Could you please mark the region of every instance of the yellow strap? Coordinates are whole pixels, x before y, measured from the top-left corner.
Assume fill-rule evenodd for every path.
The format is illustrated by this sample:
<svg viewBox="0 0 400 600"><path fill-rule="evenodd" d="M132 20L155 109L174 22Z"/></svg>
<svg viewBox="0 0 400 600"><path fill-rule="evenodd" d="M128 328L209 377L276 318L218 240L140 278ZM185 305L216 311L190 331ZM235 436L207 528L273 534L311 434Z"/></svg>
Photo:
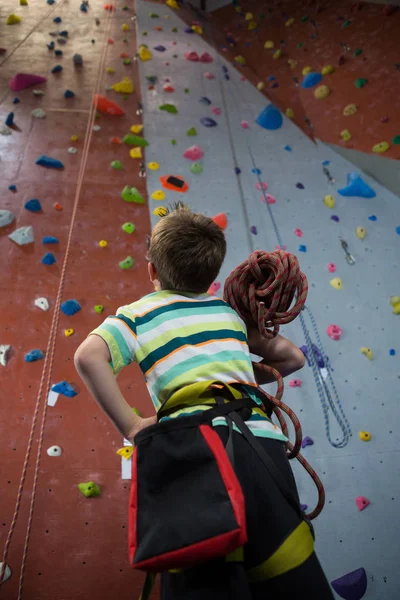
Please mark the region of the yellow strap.
<svg viewBox="0 0 400 600"><path fill-rule="evenodd" d="M184 404L188 406L197 404L201 404L206 401L214 398L215 394L210 388L212 385L217 386L221 382L215 381L203 381L201 382L196 382L183 387L175 392L169 399L167 403L168 409ZM242 393L228 384L224 384L224 387L227 388L232 395L234 399L242 399Z"/></svg>
<svg viewBox="0 0 400 600"><path fill-rule="evenodd" d="M252 582L267 580L281 575L303 564L312 554L314 550L314 541L309 527L305 521L302 522L288 537L273 555L262 564L247 571L248 579Z"/></svg>

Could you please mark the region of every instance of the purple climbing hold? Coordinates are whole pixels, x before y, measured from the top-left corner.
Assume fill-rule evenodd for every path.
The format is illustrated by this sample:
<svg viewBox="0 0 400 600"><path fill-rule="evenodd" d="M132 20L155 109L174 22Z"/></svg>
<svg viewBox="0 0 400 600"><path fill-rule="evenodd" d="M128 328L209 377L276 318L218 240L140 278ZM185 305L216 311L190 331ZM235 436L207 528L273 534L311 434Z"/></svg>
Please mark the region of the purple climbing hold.
<svg viewBox="0 0 400 600"><path fill-rule="evenodd" d="M296 183L296 188L300 189L304 189L304 185L300 182L297 182L299 183Z"/></svg>
<svg viewBox="0 0 400 600"><path fill-rule="evenodd" d="M257 235L258 231L257 233L257 229L256 226L251 226L250 230L252 234Z"/></svg>
<svg viewBox="0 0 400 600"><path fill-rule="evenodd" d="M193 34L194 32L194 31L191 26L189 26L185 28L184 31L185 33L189 34Z"/></svg>
<svg viewBox="0 0 400 600"><path fill-rule="evenodd" d="M207 105L207 106L211 105L211 100L209 98L205 97L201 97L199 101L203 104Z"/></svg>
<svg viewBox="0 0 400 600"><path fill-rule="evenodd" d="M164 52L166 51L166 47L165 47L161 45L158 45L153 49L159 52Z"/></svg>
<svg viewBox="0 0 400 600"><path fill-rule="evenodd" d="M309 446L314 445L314 441L309 436L305 436L307 437L303 438L302 443L301 445L303 449L307 446Z"/></svg>
<svg viewBox="0 0 400 600"><path fill-rule="evenodd" d="M241 173L241 169L237 167L235 167L235 174L238 175Z"/></svg>
<svg viewBox="0 0 400 600"><path fill-rule="evenodd" d="M332 218L330 219L336 222L339 222L339 217L337 215L333 215L329 218Z"/></svg>
<svg viewBox="0 0 400 600"><path fill-rule="evenodd" d="M45 254L41 261L42 264L47 265L51 265L55 263L56 263L56 259L52 253L49 252Z"/></svg>
<svg viewBox="0 0 400 600"><path fill-rule="evenodd" d="M300 506L302 511L305 512L307 510L308 506L307 504L301 504Z"/></svg>
<svg viewBox="0 0 400 600"><path fill-rule="evenodd" d="M8 127L12 127L14 124L14 113L12 112L10 112L7 117L5 123L6 126Z"/></svg>
<svg viewBox="0 0 400 600"><path fill-rule="evenodd" d="M200 122L206 127L213 127L217 126L217 122L213 119L208 117L204 117L200 119Z"/></svg>
<svg viewBox="0 0 400 600"><path fill-rule="evenodd" d="M71 300L64 301L61 305L60 309L61 308L62 312L68 316L71 316L75 314L81 310L81 306L80 306L79 302L74 299L69 299Z"/></svg>
<svg viewBox="0 0 400 600"><path fill-rule="evenodd" d="M361 600L364 596L367 589L367 576L364 568L360 568L345 575L331 582L333 589L337 592L339 596L345 600Z"/></svg>
<svg viewBox="0 0 400 600"><path fill-rule="evenodd" d="M274 89L280 86L279 85L277 82L274 82L270 87L272 89Z"/></svg>
<svg viewBox="0 0 400 600"><path fill-rule="evenodd" d="M27 201L24 206L25 209L31 212L40 212L41 210L41 205L39 200L37 199L32 199L28 201Z"/></svg>
<svg viewBox="0 0 400 600"><path fill-rule="evenodd" d="M63 169L64 167L63 163L60 161L56 159L42 155L36 160L36 164L44 167L56 169Z"/></svg>

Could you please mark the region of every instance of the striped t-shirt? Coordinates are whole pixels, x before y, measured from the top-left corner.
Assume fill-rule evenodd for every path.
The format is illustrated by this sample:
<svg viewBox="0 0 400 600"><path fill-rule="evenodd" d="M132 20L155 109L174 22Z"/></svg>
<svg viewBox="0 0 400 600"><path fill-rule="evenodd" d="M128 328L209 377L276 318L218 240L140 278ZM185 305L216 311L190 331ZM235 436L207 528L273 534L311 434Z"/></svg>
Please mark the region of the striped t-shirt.
<svg viewBox="0 0 400 600"><path fill-rule="evenodd" d="M131 362L137 362L142 371L156 411L165 400L181 389L198 382L217 381L228 384L247 392L257 404L261 403L258 393L247 342L247 331L244 323L230 306L222 300L208 294L195 294L163 290L152 293L129 305L119 308L115 316L110 316L92 333L102 337L107 344L111 355L112 367L116 375ZM254 409L248 424L256 435L284 441L288 440L281 431L265 414L261 409ZM198 404L189 406L172 414L169 418L192 413L209 408ZM214 425L226 424L224 417L213 420Z"/></svg>

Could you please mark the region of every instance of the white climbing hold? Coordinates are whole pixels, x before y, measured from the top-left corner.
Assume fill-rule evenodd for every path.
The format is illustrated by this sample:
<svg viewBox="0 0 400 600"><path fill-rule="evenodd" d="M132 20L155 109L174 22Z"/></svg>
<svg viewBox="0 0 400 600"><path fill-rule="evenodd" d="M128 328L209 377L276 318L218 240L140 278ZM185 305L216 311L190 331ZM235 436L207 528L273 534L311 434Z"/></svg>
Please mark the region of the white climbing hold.
<svg viewBox="0 0 400 600"><path fill-rule="evenodd" d="M36 96L42 96L46 93L42 90L38 89L34 89L33 91L32 89L32 93Z"/></svg>
<svg viewBox="0 0 400 600"><path fill-rule="evenodd" d="M93 131L99 131L101 128L99 125L93 125Z"/></svg>
<svg viewBox="0 0 400 600"><path fill-rule="evenodd" d="M34 118L38 118L41 119L46 117L46 113L43 109L39 108L37 108L31 111L33 112L31 113Z"/></svg>
<svg viewBox="0 0 400 600"><path fill-rule="evenodd" d="M69 147L68 149L68 153L72 154L76 154L78 150L76 149L78 148L73 147Z"/></svg>
<svg viewBox="0 0 400 600"><path fill-rule="evenodd" d="M35 305L36 306L44 311L50 310L49 309L49 304L48 300L44 297L39 297L41 298L37 298L34 303Z"/></svg>
<svg viewBox="0 0 400 600"><path fill-rule="evenodd" d="M2 366L6 366L8 359L8 354L11 348L11 346L9 345L0 345L0 363Z"/></svg>
<svg viewBox="0 0 400 600"><path fill-rule="evenodd" d="M11 576L11 570L7 564L6 565L4 574L3 579L0 583L0 585L10 578ZM0 572L1 572L3 564L4 563L0 562Z"/></svg>
<svg viewBox="0 0 400 600"><path fill-rule="evenodd" d="M19 245L23 245L35 242L34 241L34 237L33 230L32 226L26 226L17 229L8 236L14 242Z"/></svg>
<svg viewBox="0 0 400 600"><path fill-rule="evenodd" d="M0 227L4 227L10 224L15 220L15 216L11 211L4 209L5 210L0 210Z"/></svg>
<svg viewBox="0 0 400 600"><path fill-rule="evenodd" d="M62 455L62 451L61 447L55 445L48 448L47 451L48 456L54 457L58 457Z"/></svg>
<svg viewBox="0 0 400 600"><path fill-rule="evenodd" d="M8 126L4 125L1 129L0 127L0 134L5 136L13 134L12 133L12 131Z"/></svg>

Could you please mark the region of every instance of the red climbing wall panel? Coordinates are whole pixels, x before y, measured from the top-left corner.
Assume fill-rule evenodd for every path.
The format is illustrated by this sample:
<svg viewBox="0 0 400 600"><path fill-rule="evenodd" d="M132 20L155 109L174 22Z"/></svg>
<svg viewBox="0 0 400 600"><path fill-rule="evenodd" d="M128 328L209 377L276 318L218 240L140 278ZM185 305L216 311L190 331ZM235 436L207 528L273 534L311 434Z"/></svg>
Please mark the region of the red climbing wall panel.
<svg viewBox="0 0 400 600"><path fill-rule="evenodd" d="M57 330L57 340L51 384L67 379L79 393L75 398L59 397L55 406L48 408L32 531L27 562L23 598L47 600L136 599L143 578L129 569L127 549L127 513L129 482L121 480L121 458L115 454L123 442L83 388L73 366L74 351L87 334L119 306L149 292L145 258L145 236L151 230L147 205L127 204L120 197L124 185L136 186L145 197L145 180L138 177L139 161L131 159L127 145L110 143L113 136L123 137L142 118L136 115L139 90L137 63L123 65L122 51L133 57L136 47L133 0L116 1L118 11L110 16L100 0L91 0L87 13L80 12L80 0L59 0L51 6L42 0L21 7L13 0L2 0L0 10L0 40L7 52L0 57L0 122L13 110L16 126L11 136L0 136L0 208L10 210L17 216L13 224L0 230L0 316L0 344L12 345L7 367L0 367L1 384L0 409L0 482L1 494L0 545L2 553L11 522L44 361L24 363L24 355L32 349L46 350L62 269L92 97L100 71L99 91L127 76L133 79L137 92L125 98L112 91L107 95L125 109L126 116L102 116L94 121L101 129L93 132L78 207L71 250L68 260L63 299L76 298L83 309L72 318L61 314ZM17 525L8 560L13 573L0 592L4 600L16 600L39 431L38 427ZM128 400L146 416L151 413L151 405L142 379L134 367L120 377L121 387ZM7 82L19 71L48 76L48 83L37 87L46 93L36 98L30 88L18 93L11 92ZM8 240L8 233L24 225L33 225L36 243L21 247ZM64 56L58 58L45 47L53 39L48 32L68 29L67 43L61 47ZM94 481L101 486L101 497L86 499L77 489L78 482ZM41 153L63 161L63 171L47 170L34 164ZM24 209L26 200L39 198L43 212L34 214ZM22 24L6 26L5 19L11 11L23 17ZM58 444L64 452L60 458L48 458L45 449ZM40 264L45 252L52 251L58 261L52 267ZM47 297L51 309L45 313L33 303L37 297ZM136 261L133 269L121 270L117 264L129 255ZM41 244L43 235L59 237L59 245L48 247ZM33 119L30 112L39 106L48 113L45 119ZM120 229L125 222L133 222L137 229L131 236ZM74 67L72 58L74 52L83 55L83 67ZM120 160L124 168L120 172L109 167L112 160ZM64 67L58 75L49 73L56 63ZM94 304L105 306L103 316L94 312ZM66 88L75 92L75 98L64 99ZM68 327L76 332L69 338L63 334ZM66 150L72 145L79 151L73 155ZM99 248L98 241L107 240L107 248ZM54 210L54 202L62 204L63 211ZM59 15L63 20L58 26L52 20ZM105 64L101 66L103 47L106 51ZM130 31L122 32L122 24L129 24ZM18 190L13 193L7 188L14 183ZM116 69L112 74L106 72L106 66ZM70 142L73 135L78 135L78 142ZM115 44L107 44L107 38L114 38ZM11 103L16 95L21 103Z"/></svg>

